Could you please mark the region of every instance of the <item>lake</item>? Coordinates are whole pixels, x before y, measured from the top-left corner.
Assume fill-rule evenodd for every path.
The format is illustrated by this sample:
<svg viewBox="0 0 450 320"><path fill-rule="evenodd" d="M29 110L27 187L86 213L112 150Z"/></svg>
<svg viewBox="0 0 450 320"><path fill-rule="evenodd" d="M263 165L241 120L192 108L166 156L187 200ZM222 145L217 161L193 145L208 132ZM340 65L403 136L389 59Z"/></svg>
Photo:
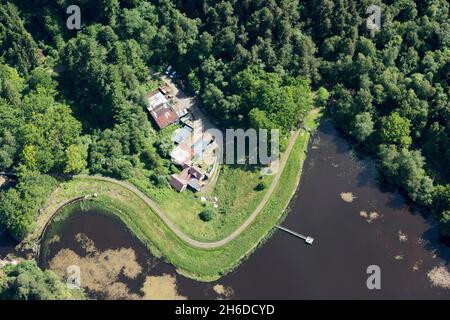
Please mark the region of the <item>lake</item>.
<svg viewBox="0 0 450 320"><path fill-rule="evenodd" d="M201 283L178 275L173 267L159 258L153 257L144 246L127 231L121 222L94 211L74 214L61 227L57 235L45 236L48 251L41 255L40 266L53 268L63 273L68 264L78 263L82 265L81 281L83 287L83 269L88 270L85 279L90 293L97 298L140 298L144 295L149 298L228 299L450 299L450 290L432 284L428 276L430 270L449 270L450 248L440 242L436 222L411 208L407 201L397 192L380 187L375 167L371 161L359 161L348 144L337 132L330 121L324 121L312 139L299 188L290 206L290 212L282 226L315 238L313 245L309 246L301 240L279 230L233 272L214 283ZM369 290L366 285L367 269L371 264L381 268L381 290Z"/></svg>

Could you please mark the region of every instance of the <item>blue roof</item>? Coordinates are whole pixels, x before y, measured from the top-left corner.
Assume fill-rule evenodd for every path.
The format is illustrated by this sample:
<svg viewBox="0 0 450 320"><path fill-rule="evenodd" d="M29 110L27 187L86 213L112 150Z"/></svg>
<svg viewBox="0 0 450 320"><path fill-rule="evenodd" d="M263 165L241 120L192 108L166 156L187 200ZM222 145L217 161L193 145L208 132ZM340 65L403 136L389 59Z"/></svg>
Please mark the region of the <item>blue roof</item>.
<svg viewBox="0 0 450 320"><path fill-rule="evenodd" d="M178 129L175 133L175 135L173 139L175 143L180 144L184 142L188 137L191 134L192 130L191 128L185 126L181 129Z"/></svg>

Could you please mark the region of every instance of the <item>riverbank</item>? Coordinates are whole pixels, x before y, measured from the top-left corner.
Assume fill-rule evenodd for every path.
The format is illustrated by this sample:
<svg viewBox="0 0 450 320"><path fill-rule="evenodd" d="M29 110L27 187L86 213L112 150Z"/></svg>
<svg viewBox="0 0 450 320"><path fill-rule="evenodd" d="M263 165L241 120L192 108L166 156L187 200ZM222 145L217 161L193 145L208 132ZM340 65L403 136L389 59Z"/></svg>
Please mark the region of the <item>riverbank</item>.
<svg viewBox="0 0 450 320"><path fill-rule="evenodd" d="M270 234L276 224L280 220L297 188L310 136L309 131L301 129L295 140L288 158L270 197L262 208L242 229L227 241L219 242L217 246L207 244L202 247L196 247L194 243L187 242L176 231L161 215L156 214L154 209L137 193L119 184L93 177L80 177L62 184L53 195L50 206L46 211L46 215L58 208L58 205L76 196L98 194L97 198L90 201L91 205L98 206L116 216L123 221L133 234L145 244L157 256L164 256L166 260L177 268L178 272L190 278L202 281L213 281L234 269L248 255ZM309 117L313 119L319 119L319 113L312 113ZM311 121L317 125L317 120Z"/></svg>

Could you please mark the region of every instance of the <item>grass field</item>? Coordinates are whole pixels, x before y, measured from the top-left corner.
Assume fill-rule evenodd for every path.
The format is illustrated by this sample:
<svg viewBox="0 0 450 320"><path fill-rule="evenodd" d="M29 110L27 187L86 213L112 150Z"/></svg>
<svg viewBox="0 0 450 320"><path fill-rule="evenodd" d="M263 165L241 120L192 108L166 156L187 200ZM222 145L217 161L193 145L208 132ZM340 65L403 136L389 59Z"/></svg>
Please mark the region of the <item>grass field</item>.
<svg viewBox="0 0 450 320"><path fill-rule="evenodd" d="M232 270L262 242L271 232L276 224L283 216L291 198L296 190L304 161L310 134L302 130L296 141L282 174L281 178L270 200L252 224L241 234L237 238L225 245L216 249L201 249L192 247L179 239L139 197L130 191L118 185L102 181L83 179L76 179L63 183L55 194L52 200L53 206L75 196L97 193L99 196L90 204L100 207L121 219L134 234L157 256L162 256L177 268L178 272L188 277L202 281L212 281L217 279ZM228 210L234 210L235 226L247 217L246 211L257 205L264 192L254 193L252 183L259 181L259 172L240 171L224 169L224 179L235 182L240 189L232 190L219 180L217 186L217 193L223 200ZM179 194L167 188L163 193L159 188L153 195L151 189L146 190L142 186L136 185L160 205L163 210L169 209L176 213L179 208L184 216L183 223L189 220L183 207L191 202L193 206L190 211L195 213L195 219L197 214L196 210L201 208L200 202L189 193ZM218 237L233 230L231 223L227 229L223 227L218 231L212 232L214 225L203 229L203 236ZM320 114L311 114L307 122L313 126ZM195 226L184 226L183 230L194 232ZM174 214L170 217L181 227L183 226ZM242 203L246 192L251 198ZM226 203L226 199L242 199ZM248 179L245 183L241 180L244 175ZM220 223L220 217L214 223ZM177 201L183 196L183 201Z"/></svg>
<svg viewBox="0 0 450 320"><path fill-rule="evenodd" d="M220 174L215 189L209 196L211 197L216 196L219 200L219 207L215 210L211 201L202 204L200 198L203 193L195 194L188 190L182 193L178 193L170 187L158 188L154 186L145 178L136 178L129 180L148 196L157 203L176 224L181 230L192 238L201 241L216 241L224 238L233 232L250 214L256 207L265 194L265 190L261 191L255 191L256 186L263 180L269 185L273 178L267 176L263 178L260 173L259 169L252 169L241 166L222 165ZM216 216L212 221L204 222L199 218L199 213L206 208L210 208L217 212Z"/></svg>

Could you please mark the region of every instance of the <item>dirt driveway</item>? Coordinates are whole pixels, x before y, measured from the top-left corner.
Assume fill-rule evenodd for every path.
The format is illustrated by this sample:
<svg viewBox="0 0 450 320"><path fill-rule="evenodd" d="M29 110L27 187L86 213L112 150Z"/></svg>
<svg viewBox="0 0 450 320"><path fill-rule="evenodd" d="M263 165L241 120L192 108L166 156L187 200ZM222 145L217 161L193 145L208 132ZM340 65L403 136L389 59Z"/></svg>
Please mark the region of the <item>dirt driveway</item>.
<svg viewBox="0 0 450 320"><path fill-rule="evenodd" d="M161 79L170 87L172 94L176 99L174 106L175 111L181 110L185 109L190 110L193 115L195 120L201 119L203 126L203 131L210 129L216 129L216 127L211 119L209 119L207 115L200 109L199 104L198 98L186 95L183 91L179 89L172 79L162 74Z"/></svg>

